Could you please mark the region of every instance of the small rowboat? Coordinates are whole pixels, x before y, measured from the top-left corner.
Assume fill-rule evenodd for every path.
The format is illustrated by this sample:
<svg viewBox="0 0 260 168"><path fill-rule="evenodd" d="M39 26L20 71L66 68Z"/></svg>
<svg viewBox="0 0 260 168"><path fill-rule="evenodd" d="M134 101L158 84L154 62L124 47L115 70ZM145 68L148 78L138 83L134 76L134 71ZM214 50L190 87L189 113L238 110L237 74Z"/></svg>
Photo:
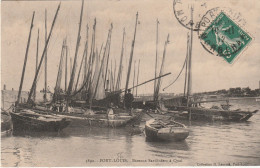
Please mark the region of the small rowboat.
<svg viewBox="0 0 260 168"><path fill-rule="evenodd" d="M146 138L149 140L154 140L173 141L180 141L184 140L188 137L189 133L189 131L186 127L186 126L180 123L174 121L170 121L164 122L161 120L156 119L152 119L148 121L147 121L145 126L145 130Z"/></svg>

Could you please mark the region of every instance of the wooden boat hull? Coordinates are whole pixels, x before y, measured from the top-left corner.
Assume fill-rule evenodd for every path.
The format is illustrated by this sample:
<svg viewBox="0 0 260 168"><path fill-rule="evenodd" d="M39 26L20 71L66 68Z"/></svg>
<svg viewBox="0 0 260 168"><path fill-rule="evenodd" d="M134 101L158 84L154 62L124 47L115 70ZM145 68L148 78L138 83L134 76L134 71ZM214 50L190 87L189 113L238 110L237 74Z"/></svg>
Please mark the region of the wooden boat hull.
<svg viewBox="0 0 260 168"><path fill-rule="evenodd" d="M197 107L184 107L179 106L181 107L171 107L167 109L172 110L179 111L171 114L177 119L189 120L200 121L224 121L241 122L246 121L254 115L258 110L251 112L237 110L237 111L226 110L216 109L209 109Z"/></svg>
<svg viewBox="0 0 260 168"><path fill-rule="evenodd" d="M239 122L246 121L254 115L258 110L252 111L230 110L225 109L221 108L215 109L211 109L200 107L189 107L185 106L182 102L183 101L183 97L176 97L178 98L166 99L163 101L166 108L170 111L176 111L174 112L176 113L172 113L176 119L204 121L228 121Z"/></svg>
<svg viewBox="0 0 260 168"><path fill-rule="evenodd" d="M45 121L30 117L22 115L18 112L17 113L13 112L10 112L12 120L13 126L13 130L14 132L19 131L53 131L55 132L60 131L65 128L70 124L70 121L65 118L55 120L51 121Z"/></svg>
<svg viewBox="0 0 260 168"><path fill-rule="evenodd" d="M170 127L162 128L158 129L150 125L149 121L148 120L145 126L145 134L147 139L149 140L160 141L160 140L165 141L182 141L186 139L189 135L189 132L187 128L183 127Z"/></svg>
<svg viewBox="0 0 260 168"><path fill-rule="evenodd" d="M58 114L58 116L65 117L71 120L71 125L69 125L73 127L84 126L105 127L115 128L124 127L128 125L132 125L136 123L141 117L142 113L131 115L133 116L127 115L117 115L108 117L107 115L87 115L89 116L83 115L77 115L62 113L64 114Z"/></svg>
<svg viewBox="0 0 260 168"><path fill-rule="evenodd" d="M66 118L70 120L71 122L70 126L73 127L87 126L102 127L106 127L115 128L124 127L128 125L135 125L140 123L141 119L141 116L144 114L141 112L133 112L133 114L129 115L126 110L120 109L113 109L116 115L112 116L108 116L106 113L105 108L100 108L96 107L95 109L99 110L95 112L98 114L86 114L87 110L82 109L78 108L75 113L60 112L45 110L45 108L39 106L34 110L38 110L35 112L46 114L55 114L58 116ZM121 112L123 111L124 113Z"/></svg>

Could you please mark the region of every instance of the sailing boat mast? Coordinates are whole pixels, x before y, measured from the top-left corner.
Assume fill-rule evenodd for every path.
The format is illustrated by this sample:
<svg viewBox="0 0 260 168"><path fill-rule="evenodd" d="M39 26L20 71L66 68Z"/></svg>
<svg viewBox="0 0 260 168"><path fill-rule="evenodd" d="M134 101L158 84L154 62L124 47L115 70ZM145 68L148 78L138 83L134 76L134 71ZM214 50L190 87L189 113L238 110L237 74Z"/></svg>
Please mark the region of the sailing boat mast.
<svg viewBox="0 0 260 168"><path fill-rule="evenodd" d="M62 72L63 60L65 48L65 40L63 40L63 42L62 46L60 59L58 71L56 82L55 89L54 88L53 102L55 102L56 101L60 91L60 86L61 82Z"/></svg>
<svg viewBox="0 0 260 168"><path fill-rule="evenodd" d="M111 76L110 83L111 83L110 86L110 90L111 92L114 91L113 84L114 86L113 77L113 65L112 60L111 58L111 62L110 66L111 64L110 73L110 78Z"/></svg>
<svg viewBox="0 0 260 168"><path fill-rule="evenodd" d="M90 98L89 90L90 92L91 81L92 65L93 60L92 62L93 58L94 60L94 50L93 52L95 45L95 37L96 21L96 17L94 20L93 28L92 39L91 44L90 53L88 61L88 67L86 80L87 82L85 87L89 95Z"/></svg>
<svg viewBox="0 0 260 168"><path fill-rule="evenodd" d="M187 70L188 66L189 54L189 47L190 43L189 45L189 40L190 36L189 38L189 33L187 33L187 48L186 52L185 67L185 75L184 90L184 94L183 94L185 98L186 96L187 82Z"/></svg>
<svg viewBox="0 0 260 168"><path fill-rule="evenodd" d="M60 3L58 7L55 15L54 18L49 34L44 48L41 58L40 62L37 69L37 73L35 75L33 83L31 89L29 93L27 102L29 102L31 99L32 93L35 87L37 80L38 75L41 67L41 65L43 61L43 59L45 55L48 44L49 41L52 33L53 28L55 24L56 19L60 8Z"/></svg>
<svg viewBox="0 0 260 168"><path fill-rule="evenodd" d="M72 58L70 56L70 77L72 73Z"/></svg>
<svg viewBox="0 0 260 168"><path fill-rule="evenodd" d="M86 54L88 42L88 25L87 27L87 31L85 46L82 58L79 70L77 79L75 88L75 92L77 90L77 86L78 86L79 79L81 72L82 66L84 61L85 56L87 58L87 54ZM88 60L86 59L85 59L86 62ZM85 63L85 67L86 69L86 65ZM85 74L84 77L85 79Z"/></svg>
<svg viewBox="0 0 260 168"><path fill-rule="evenodd" d="M140 64L140 60L139 58L138 66L137 79L137 84L138 86L139 78L139 72ZM136 95L137 97L137 92L138 88L136 88Z"/></svg>
<svg viewBox="0 0 260 168"><path fill-rule="evenodd" d="M158 28L159 22L157 18L157 24L156 39L156 53L155 68L155 79L157 76L157 69L158 55ZM154 80L154 101L156 104L156 88L157 80Z"/></svg>
<svg viewBox="0 0 260 168"><path fill-rule="evenodd" d="M33 12L32 20L31 23L29 35L27 45L25 56L23 68L22 73L20 84L19 88L18 95L17 103L19 103L22 89L24 77L26 66L28 54L30 44L31 36L31 32L33 27L33 23L35 12Z"/></svg>
<svg viewBox="0 0 260 168"><path fill-rule="evenodd" d="M82 20L83 10L84 4L84 0L82 0L81 12L80 17L79 27L78 31L78 35L76 45L75 55L74 58L74 62L73 66L70 80L68 90L68 95L70 95L72 90L74 80L75 76L75 71L77 60L79 46L80 40L81 26Z"/></svg>
<svg viewBox="0 0 260 168"><path fill-rule="evenodd" d="M133 88L134 87L134 86L135 84L135 79L136 65L136 59L134 62L134 70L133 81ZM132 92L134 95L135 88L134 88L133 89L133 92Z"/></svg>
<svg viewBox="0 0 260 168"><path fill-rule="evenodd" d="M115 58L114 60L115 64L114 65L114 73L113 78L114 76L113 86L115 92L116 90L116 71L117 63Z"/></svg>
<svg viewBox="0 0 260 168"><path fill-rule="evenodd" d="M110 74L106 71L108 71L108 66L110 54L111 38L111 36L112 32L110 34L110 38L109 42L108 51L107 61L105 74L105 82L106 80L107 80L107 76L110 76L109 75ZM106 82L104 83L104 87L106 88L107 87L108 89L108 86L105 86L106 84ZM111 31L112 31L113 25L111 22ZM107 72L109 74L107 75Z"/></svg>
<svg viewBox="0 0 260 168"><path fill-rule="evenodd" d="M163 56L161 67L160 72L160 77L162 75L164 66L165 59L166 55L166 51L167 45L169 42L169 35L168 33L167 40L165 42ZM156 91L155 96L156 96L155 99L155 103L157 103L159 95L159 92L161 84L161 79L162 78L158 79Z"/></svg>
<svg viewBox="0 0 260 168"><path fill-rule="evenodd" d="M125 95L126 95L128 88L130 74L131 72L131 68L133 56L135 41L136 36L136 32L138 20L138 13L137 11L136 18L135 29L134 34L134 38L132 42L132 45L130 57L128 69L127 80L126 80Z"/></svg>
<svg viewBox="0 0 260 168"><path fill-rule="evenodd" d="M190 38L189 53L189 57L188 62L189 60L188 67L188 81L187 94L188 102L187 106L190 102L189 96L190 97L192 93L191 94L192 90L192 68L191 70L192 66L191 67L192 60L191 62L192 56L192 51L193 35L193 6L191 6L191 24L190 22L191 27L190 32L191 30L190 34L191 32Z"/></svg>
<svg viewBox="0 0 260 168"><path fill-rule="evenodd" d="M67 43L67 39L66 37L65 44L65 50L66 54L65 63L65 93L67 90L67 75L68 63L67 65L68 59L68 50Z"/></svg>
<svg viewBox="0 0 260 168"><path fill-rule="evenodd" d="M122 73L122 64L124 52L124 39L126 32L125 34L125 29L124 27L123 36L122 47L121 52L120 63L119 67L117 80L116 83L116 90L120 90L118 89L122 86L120 86Z"/></svg>
<svg viewBox="0 0 260 168"><path fill-rule="evenodd" d="M45 60L45 73L44 88L44 102L48 101L47 100L47 49L46 47ZM47 43L47 11L45 8L45 43Z"/></svg>
<svg viewBox="0 0 260 168"><path fill-rule="evenodd" d="M85 46L85 51L84 49L86 56L85 56L84 71L84 82L86 80L87 74L87 65L88 55L87 57L88 53L88 35L89 27L87 23L87 33L85 34L87 34L86 38L87 38Z"/></svg>
<svg viewBox="0 0 260 168"><path fill-rule="evenodd" d="M37 72L38 60L38 53L39 39L39 28L38 30L37 43L36 56L36 63L35 74ZM33 98L34 102L36 98L36 87L38 86L35 86L35 87Z"/></svg>
<svg viewBox="0 0 260 168"><path fill-rule="evenodd" d="M99 81L101 77L101 74L103 70L104 60L105 62L106 51L109 44L110 37L112 30L112 25L111 23L111 28L109 29L106 43L103 54L103 58L102 59L100 68L97 80L97 82L94 92L94 97L96 96L98 87L99 85ZM101 51L100 52L101 54Z"/></svg>

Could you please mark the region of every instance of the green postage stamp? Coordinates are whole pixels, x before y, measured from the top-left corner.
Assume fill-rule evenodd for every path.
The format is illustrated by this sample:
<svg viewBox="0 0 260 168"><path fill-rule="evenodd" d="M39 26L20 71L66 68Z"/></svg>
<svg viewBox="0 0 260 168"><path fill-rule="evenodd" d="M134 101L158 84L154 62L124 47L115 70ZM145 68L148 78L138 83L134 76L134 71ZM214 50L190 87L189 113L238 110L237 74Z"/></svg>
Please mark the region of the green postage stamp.
<svg viewBox="0 0 260 168"><path fill-rule="evenodd" d="M252 40L252 37L251 37L235 23L223 12L221 12L210 25L202 34L200 38L202 39L207 46L209 46L211 51L215 53L216 53L217 56L222 56L228 63L232 63L233 61Z"/></svg>

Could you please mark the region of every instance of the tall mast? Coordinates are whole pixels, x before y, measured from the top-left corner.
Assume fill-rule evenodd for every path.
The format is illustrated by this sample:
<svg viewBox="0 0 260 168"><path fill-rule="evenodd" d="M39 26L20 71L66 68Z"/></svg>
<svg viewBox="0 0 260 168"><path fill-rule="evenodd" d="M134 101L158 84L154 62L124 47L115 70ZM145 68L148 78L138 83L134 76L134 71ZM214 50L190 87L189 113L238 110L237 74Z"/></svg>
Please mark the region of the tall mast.
<svg viewBox="0 0 260 168"><path fill-rule="evenodd" d="M167 40L165 42L163 56L161 67L160 72L160 77L162 75L164 66L165 59L166 53L167 44L169 43L169 35L168 33ZM161 78L160 78L157 83L156 93L155 96L156 94L155 104L158 100L159 93L161 82Z"/></svg>
<svg viewBox="0 0 260 168"><path fill-rule="evenodd" d="M184 97L186 97L187 82L187 72L189 57L189 47L190 43L189 45L189 40L190 36L189 38L189 33L187 33L187 47L186 54L186 58L185 65L186 63L185 68L185 75L184 90Z"/></svg>
<svg viewBox="0 0 260 168"><path fill-rule="evenodd" d="M100 81L101 74L103 70L103 68L106 52L107 48L109 44L108 45L110 37L110 36L112 29L112 24L111 27L109 30L106 43L103 54L103 57L101 63L100 70L98 75L97 82L94 93L94 98L96 96L97 90L99 83L99 79ZM106 82L105 80L104 84ZM101 51L100 52L101 54Z"/></svg>
<svg viewBox="0 0 260 168"><path fill-rule="evenodd" d="M89 79L89 89L91 93L92 94L92 87L94 76L93 77L94 71L94 65L96 58L97 56L98 58L97 48L95 47L95 43L96 39L95 40L96 35L95 37L96 33L96 17L94 22L93 29L93 34L92 38L93 36L92 45L92 54L90 55L91 57L90 71L89 76L90 74ZM101 50L102 50L103 44L102 42ZM96 52L95 53L95 48L96 48ZM91 95L92 98L93 95Z"/></svg>
<svg viewBox="0 0 260 168"><path fill-rule="evenodd" d="M108 67L110 52L111 41L111 37L113 25L111 22L111 28L110 39L108 49L108 54L106 67L105 76L105 82L107 80L107 75ZM105 84L106 84L107 83L105 83Z"/></svg>
<svg viewBox="0 0 260 168"><path fill-rule="evenodd" d="M61 52L60 61L58 71L56 82L55 89L54 88L53 102L55 102L60 91L60 87L62 72L63 60L64 54L65 44L65 40L63 40L63 42Z"/></svg>
<svg viewBox="0 0 260 168"><path fill-rule="evenodd" d="M78 74L77 81L76 80L75 92L77 90L77 86L78 86L79 79L81 72L82 67L84 60L85 56L86 56L87 59L87 54L86 55L88 40L88 25L87 27L87 32L85 45L83 54L81 62L80 67ZM85 59L86 62L88 60L86 59ZM86 69L86 65L85 63L85 67Z"/></svg>
<svg viewBox="0 0 260 168"><path fill-rule="evenodd" d="M157 69L158 55L158 28L159 22L157 18L156 24L157 23L156 38L156 53L155 68L155 79L157 76ZM154 101L156 104L156 88L157 80L154 80Z"/></svg>
<svg viewBox="0 0 260 168"><path fill-rule="evenodd" d="M112 66L113 68L112 58L111 61L111 65L110 63L111 67L110 72L111 77L110 82L110 86L111 92L114 91L113 88L113 71Z"/></svg>
<svg viewBox="0 0 260 168"><path fill-rule="evenodd" d="M139 78L139 72L140 64L140 60L139 58L138 66L137 79L137 84L138 86ZM138 88L136 88L136 97L137 95L138 91L137 93Z"/></svg>
<svg viewBox="0 0 260 168"><path fill-rule="evenodd" d="M60 3L57 9L56 13L54 17L54 20L53 20L51 28L46 42L41 58L40 62L37 69L37 73L35 75L33 83L30 91L28 96L28 100L26 101L29 101L31 99L32 93L35 87L37 80L38 75L41 67L41 65L43 61L43 59L45 55L48 44L49 41L52 33L53 28L55 24L56 19L60 8Z"/></svg>
<svg viewBox="0 0 260 168"><path fill-rule="evenodd" d="M70 56L70 77L72 73L72 58Z"/></svg>
<svg viewBox="0 0 260 168"><path fill-rule="evenodd" d="M31 36L31 32L33 27L33 23L35 12L33 12L32 20L31 23L29 35L27 45L25 56L23 68L22 73L20 84L19 88L18 95L17 103L19 103L22 89L24 77L26 66L28 54L30 44Z"/></svg>
<svg viewBox="0 0 260 168"><path fill-rule="evenodd" d="M93 29L92 38L90 52L88 62L88 67L86 80L89 82L87 82L85 87L88 92L90 91L91 82L92 64L93 61L92 61L94 58L94 53L93 49L94 51L95 41L95 37L96 21L96 17L94 20Z"/></svg>
<svg viewBox="0 0 260 168"><path fill-rule="evenodd" d="M81 12L80 17L79 27L78 31L78 35L76 43L76 47L74 59L74 63L73 66L70 80L68 90L68 95L70 95L72 90L74 79L75 75L75 71L77 60L79 46L80 40L81 26L82 20L83 10L84 4L84 0L82 0Z"/></svg>
<svg viewBox="0 0 260 168"><path fill-rule="evenodd" d="M135 29L134 34L134 38L132 42L132 46L131 50L129 63L127 77L125 91L125 96L126 94L128 89L129 79L131 71L131 67L132 63L133 55L135 42L136 32L138 20L138 13L137 11L136 18Z"/></svg>
<svg viewBox="0 0 260 168"><path fill-rule="evenodd" d="M38 30L37 43L36 57L36 63L35 74L37 72L38 60L38 53L39 39L39 28ZM36 98L36 90L37 84L35 87L33 98L34 102Z"/></svg>
<svg viewBox="0 0 260 168"><path fill-rule="evenodd" d="M133 87L135 86L135 79L136 65L136 59L134 62L134 69L133 82ZM132 91L133 95L134 94L135 88L133 88L133 93Z"/></svg>
<svg viewBox="0 0 260 168"><path fill-rule="evenodd" d="M122 47L121 52L120 63L119 67L117 80L116 83L116 90L120 90L118 89L122 86L120 86L122 73L122 64L124 52L124 38L126 33L125 32L125 27L123 33Z"/></svg>
<svg viewBox="0 0 260 168"><path fill-rule="evenodd" d="M67 39L66 37L65 44L65 50L66 54L65 57L66 55L65 62L65 93L67 90L67 75L68 63L67 65L68 59L68 48L66 42L67 44Z"/></svg>
<svg viewBox="0 0 260 168"><path fill-rule="evenodd" d="M114 59L115 64L114 65L114 73L113 78L114 76L113 86L115 92L116 90L116 68L117 66L116 59Z"/></svg>
<svg viewBox="0 0 260 168"><path fill-rule="evenodd" d="M47 49L46 47L45 60L45 73L44 88L44 102L48 101L47 100ZM45 8L45 43L47 43L47 11Z"/></svg>
<svg viewBox="0 0 260 168"><path fill-rule="evenodd" d="M189 59L188 70L188 83L187 94L188 98L188 102L187 106L188 105L190 101L189 96L191 96L192 92L191 94L192 90L192 71L191 67L192 69L191 63L192 65L192 51L193 35L193 8L191 5L191 27L190 32L191 30L190 34L191 32L190 41L189 53L189 57L188 61Z"/></svg>
<svg viewBox="0 0 260 168"><path fill-rule="evenodd" d="M84 78L86 81L87 73L87 62L88 56L87 58L88 52L88 33L89 27L87 23L87 31L86 35L87 33L86 40L87 38L85 46L86 53L84 54L86 54L85 58L84 71Z"/></svg>

